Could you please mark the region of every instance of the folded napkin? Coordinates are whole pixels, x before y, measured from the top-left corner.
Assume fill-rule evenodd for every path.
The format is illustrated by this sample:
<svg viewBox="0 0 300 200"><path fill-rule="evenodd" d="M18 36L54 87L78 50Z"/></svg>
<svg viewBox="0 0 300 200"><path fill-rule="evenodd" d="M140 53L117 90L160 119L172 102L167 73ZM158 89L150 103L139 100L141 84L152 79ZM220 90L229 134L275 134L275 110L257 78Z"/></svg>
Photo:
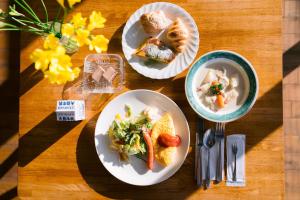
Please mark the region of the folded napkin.
<svg viewBox="0 0 300 200"><path fill-rule="evenodd" d="M217 140L216 142L210 149L210 180L216 180L217 161L219 154L219 144ZM201 152L202 170L202 179L205 180L206 178L207 165L208 157L208 149L204 146L201 147ZM222 173L222 179L223 181L224 173L224 137L221 141L221 155Z"/></svg>
<svg viewBox="0 0 300 200"><path fill-rule="evenodd" d="M239 134L233 134L235 135L231 135L227 136L227 178L226 185L229 186L245 186L245 135ZM235 142L236 143L238 149L236 159L236 181L233 181L234 161L234 155L232 151L232 146Z"/></svg>

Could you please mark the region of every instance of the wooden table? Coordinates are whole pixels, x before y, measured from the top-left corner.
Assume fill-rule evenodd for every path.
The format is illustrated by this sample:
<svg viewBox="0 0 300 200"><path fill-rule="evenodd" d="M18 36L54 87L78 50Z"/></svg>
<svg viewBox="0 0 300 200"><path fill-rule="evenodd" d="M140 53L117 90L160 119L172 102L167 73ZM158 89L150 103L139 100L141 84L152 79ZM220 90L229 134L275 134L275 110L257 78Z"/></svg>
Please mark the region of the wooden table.
<svg viewBox="0 0 300 200"><path fill-rule="evenodd" d="M93 137L96 120L103 107L118 94L112 95L97 95L81 96L76 93L76 83L59 86L50 85L47 80L42 80L42 74L35 71L28 55L37 47L41 45L42 40L22 33L21 52L20 121L19 180L18 190L20 197L40 199L46 197L50 199L104 199L108 198L117 199L214 199L284 199L284 169L282 119L282 66L281 27L282 23L281 8L281 0L214 0L179 0L174 2L186 9L194 18L199 28L201 40L198 56L212 50L222 49L233 50L243 55L252 62L258 74L260 85L258 100L249 114L237 121L227 125L226 134L243 133L247 135L246 156L246 187L238 188L226 187L224 182L213 186L207 191L197 188L193 179L194 153L192 149L180 170L172 177L164 182L154 186L144 187L136 187L120 182L106 171L99 160L94 147ZM75 12L80 11L86 16L93 10L100 10L108 20L106 27L101 31L110 39L109 52L122 54L121 47L121 37L123 25L132 13L141 6L151 1L105 1L87 0L76 7ZM184 80L187 70L173 78L166 80L153 80L145 78L134 71L127 63L126 68L126 90L145 88L158 91L172 98L182 109L188 119L191 130L191 146L194 150L195 127L196 115L189 106L184 94ZM56 101L63 98L85 98L87 105L87 119L81 122L57 122L54 113ZM89 53L87 49L83 49L72 57L75 66L82 66L84 56ZM50 13L54 14L57 8L55 1L48 1ZM37 0L34 7L39 7Z"/></svg>

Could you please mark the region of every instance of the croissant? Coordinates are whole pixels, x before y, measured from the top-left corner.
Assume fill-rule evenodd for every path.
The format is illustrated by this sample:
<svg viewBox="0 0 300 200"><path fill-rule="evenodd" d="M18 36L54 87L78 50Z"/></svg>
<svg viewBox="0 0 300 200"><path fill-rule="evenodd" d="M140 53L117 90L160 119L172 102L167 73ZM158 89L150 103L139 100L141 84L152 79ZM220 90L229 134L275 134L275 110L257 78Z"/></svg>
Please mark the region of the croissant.
<svg viewBox="0 0 300 200"><path fill-rule="evenodd" d="M178 17L173 23L168 30L167 34L167 38L170 42L170 43L177 52L182 52L185 48L187 41L187 40L189 33L186 27L183 23Z"/></svg>

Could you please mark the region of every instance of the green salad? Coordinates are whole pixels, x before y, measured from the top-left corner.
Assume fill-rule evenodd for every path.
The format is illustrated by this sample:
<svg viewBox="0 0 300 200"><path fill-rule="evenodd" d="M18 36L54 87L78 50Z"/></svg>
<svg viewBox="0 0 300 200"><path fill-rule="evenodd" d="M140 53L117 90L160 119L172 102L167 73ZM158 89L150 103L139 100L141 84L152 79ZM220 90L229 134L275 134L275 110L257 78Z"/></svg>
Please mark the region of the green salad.
<svg viewBox="0 0 300 200"><path fill-rule="evenodd" d="M109 129L108 133L112 143L111 147L119 152L121 160L128 160L129 155L143 156L147 151L147 146L144 140L143 133L145 132L149 132L152 128L151 118L144 111L137 116L133 117L132 112L130 106L126 105L125 108L126 113L124 118L122 120L121 115L117 114Z"/></svg>

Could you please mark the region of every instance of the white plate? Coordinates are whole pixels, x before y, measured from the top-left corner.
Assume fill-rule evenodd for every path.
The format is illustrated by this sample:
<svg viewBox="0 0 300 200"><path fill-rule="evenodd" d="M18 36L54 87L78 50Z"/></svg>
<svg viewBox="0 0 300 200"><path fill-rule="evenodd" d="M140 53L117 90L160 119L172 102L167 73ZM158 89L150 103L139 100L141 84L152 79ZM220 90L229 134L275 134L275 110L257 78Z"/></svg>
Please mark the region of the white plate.
<svg viewBox="0 0 300 200"><path fill-rule="evenodd" d="M96 125L95 136L95 140L96 150L101 162L110 173L121 181L134 185L141 185L139 186L152 185L164 181L173 175L182 165L186 157L188 150L190 141L189 128L187 121L183 113L177 105L169 98L164 95L154 91L146 90L133 90L120 95L114 99L104 108L99 117ZM164 168L156 162L155 162L153 171L148 170L145 162L133 156L130 157L130 161L128 163L120 161L118 153L110 148L110 141L107 132L117 113L120 113L122 117L125 115L124 104L131 105L133 114L136 115L149 106L158 108L159 112L162 114L166 112L170 113L174 121L176 132L181 138L181 144L177 149L176 160L170 165Z"/></svg>
<svg viewBox="0 0 300 200"><path fill-rule="evenodd" d="M155 79L164 79L169 78L175 76L187 68L193 61L197 54L198 49L199 45L199 34L197 26L195 22L191 16L182 8L176 5L170 3L160 2L155 3L147 4L139 9L130 17L125 26L123 31L122 38L122 46L124 54L130 65L139 73L147 77ZM141 15L153 11L162 10L169 19L174 20L178 17L183 21L189 31L189 35L188 42L184 51L176 56L176 57L171 63L167 64L157 64L153 66L145 66L145 59L141 58L137 56L133 55L135 51L149 36L144 31L142 26L139 21Z"/></svg>

